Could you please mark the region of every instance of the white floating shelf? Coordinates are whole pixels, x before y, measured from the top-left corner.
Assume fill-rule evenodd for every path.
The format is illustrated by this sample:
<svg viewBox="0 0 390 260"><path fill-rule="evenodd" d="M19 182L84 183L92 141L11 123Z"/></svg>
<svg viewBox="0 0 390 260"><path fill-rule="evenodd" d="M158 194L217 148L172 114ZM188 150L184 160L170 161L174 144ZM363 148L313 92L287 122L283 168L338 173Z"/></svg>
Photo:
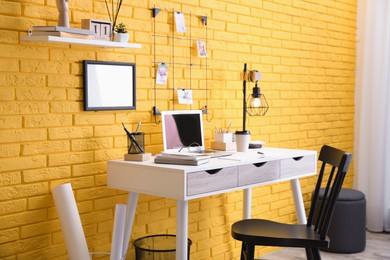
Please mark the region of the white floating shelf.
<svg viewBox="0 0 390 260"><path fill-rule="evenodd" d="M131 43L127 43L108 41L100 40L86 39L72 38L53 36L21 36L20 38L22 41L41 42L63 43L71 44L75 44L86 45L103 47L114 48L141 48L142 46L141 44Z"/></svg>

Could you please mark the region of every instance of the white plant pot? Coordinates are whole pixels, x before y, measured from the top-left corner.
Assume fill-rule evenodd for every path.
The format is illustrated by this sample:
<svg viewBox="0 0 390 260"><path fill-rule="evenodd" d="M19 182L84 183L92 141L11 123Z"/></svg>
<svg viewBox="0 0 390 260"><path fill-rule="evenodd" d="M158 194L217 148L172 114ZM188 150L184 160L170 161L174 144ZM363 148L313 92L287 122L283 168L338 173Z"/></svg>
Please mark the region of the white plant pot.
<svg viewBox="0 0 390 260"><path fill-rule="evenodd" d="M127 43L129 38L129 34L127 33L123 34L125 33L114 33L114 41L117 42L123 42Z"/></svg>

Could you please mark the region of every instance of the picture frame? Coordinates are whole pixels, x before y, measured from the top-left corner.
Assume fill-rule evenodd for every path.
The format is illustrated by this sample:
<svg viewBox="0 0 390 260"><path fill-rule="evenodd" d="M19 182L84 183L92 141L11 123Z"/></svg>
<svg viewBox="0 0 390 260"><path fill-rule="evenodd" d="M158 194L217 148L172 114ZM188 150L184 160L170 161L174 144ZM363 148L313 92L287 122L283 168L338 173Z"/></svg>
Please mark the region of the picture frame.
<svg viewBox="0 0 390 260"><path fill-rule="evenodd" d="M84 98L84 111L99 110L136 110L136 67L135 63L83 60Z"/></svg>

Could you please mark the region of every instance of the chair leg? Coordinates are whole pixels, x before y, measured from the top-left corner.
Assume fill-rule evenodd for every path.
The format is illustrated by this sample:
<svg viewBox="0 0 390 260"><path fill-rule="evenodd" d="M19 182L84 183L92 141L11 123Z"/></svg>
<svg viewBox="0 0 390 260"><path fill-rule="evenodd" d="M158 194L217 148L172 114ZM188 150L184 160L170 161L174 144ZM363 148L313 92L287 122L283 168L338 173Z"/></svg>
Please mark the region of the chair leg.
<svg viewBox="0 0 390 260"><path fill-rule="evenodd" d="M241 255L240 260L253 260L254 258L254 252L255 246L253 244L249 244L245 242L242 242Z"/></svg>
<svg viewBox="0 0 390 260"><path fill-rule="evenodd" d="M315 260L321 260L321 258L320 253L318 248L312 248L312 250L314 257Z"/></svg>
<svg viewBox="0 0 390 260"><path fill-rule="evenodd" d="M307 257L308 260L321 260L321 258L320 253L318 248L305 248Z"/></svg>
<svg viewBox="0 0 390 260"><path fill-rule="evenodd" d="M311 248L305 248L306 252L307 260L314 260L314 256L312 251Z"/></svg>

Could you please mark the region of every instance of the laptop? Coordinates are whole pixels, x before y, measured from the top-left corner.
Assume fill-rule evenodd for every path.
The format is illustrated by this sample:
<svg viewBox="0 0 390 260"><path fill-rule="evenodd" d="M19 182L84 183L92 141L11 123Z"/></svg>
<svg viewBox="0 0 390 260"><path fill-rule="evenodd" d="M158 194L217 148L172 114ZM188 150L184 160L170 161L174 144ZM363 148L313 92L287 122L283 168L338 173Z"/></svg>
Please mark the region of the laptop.
<svg viewBox="0 0 390 260"><path fill-rule="evenodd" d="M233 154L231 152L208 150L205 149L203 125L202 114L202 110L177 110L173 111L161 111L162 130L163 136L164 153L176 153L180 152L185 153L190 153L207 154L213 157Z"/></svg>

